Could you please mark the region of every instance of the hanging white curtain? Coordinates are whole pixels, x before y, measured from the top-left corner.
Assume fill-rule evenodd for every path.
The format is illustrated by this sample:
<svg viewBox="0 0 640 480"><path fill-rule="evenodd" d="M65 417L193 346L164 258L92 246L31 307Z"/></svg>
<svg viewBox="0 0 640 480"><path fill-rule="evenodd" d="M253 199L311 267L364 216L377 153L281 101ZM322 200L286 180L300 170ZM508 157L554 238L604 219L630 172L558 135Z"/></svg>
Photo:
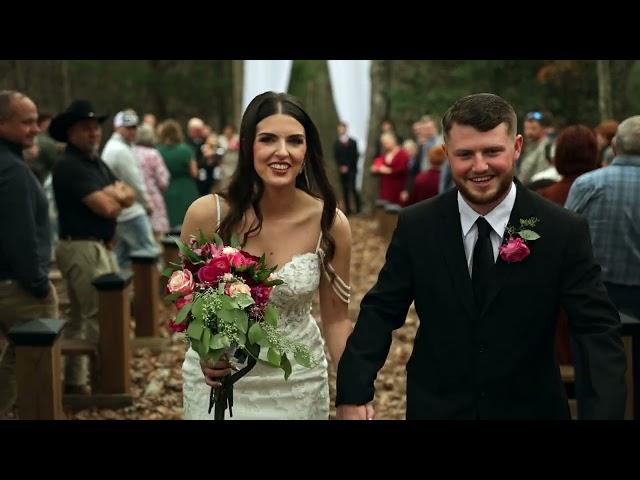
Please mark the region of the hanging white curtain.
<svg viewBox="0 0 640 480"><path fill-rule="evenodd" d="M361 189L362 183L364 162L367 145L368 129L370 113L371 79L370 72L371 60L328 60L328 64L333 96L339 119L348 124L348 134L356 140L360 154L358 165L358 173L356 181L357 188Z"/></svg>
<svg viewBox="0 0 640 480"><path fill-rule="evenodd" d="M284 92L288 92L292 64L294 60L245 60L244 63L242 110L243 114L250 101L257 95L267 91Z"/></svg>

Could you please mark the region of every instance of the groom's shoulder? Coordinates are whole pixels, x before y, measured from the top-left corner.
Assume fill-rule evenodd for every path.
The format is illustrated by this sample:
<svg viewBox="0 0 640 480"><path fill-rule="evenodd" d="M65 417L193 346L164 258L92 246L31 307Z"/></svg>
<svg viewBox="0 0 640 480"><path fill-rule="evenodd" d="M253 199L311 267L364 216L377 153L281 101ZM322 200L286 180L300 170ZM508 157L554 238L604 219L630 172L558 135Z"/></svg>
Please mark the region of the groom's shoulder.
<svg viewBox="0 0 640 480"><path fill-rule="evenodd" d="M544 218L548 221L546 223L558 229L571 231L577 226L586 222L584 218L576 213L565 208L549 200L530 190L523 189L523 194L529 197L529 201L534 204L537 212L539 212L539 216Z"/></svg>
<svg viewBox="0 0 640 480"><path fill-rule="evenodd" d="M453 208L457 208L457 189L451 189L451 190L426 200L423 200L412 205L402 209L401 214L406 220L410 222L419 220L423 221L440 214L447 209Z"/></svg>

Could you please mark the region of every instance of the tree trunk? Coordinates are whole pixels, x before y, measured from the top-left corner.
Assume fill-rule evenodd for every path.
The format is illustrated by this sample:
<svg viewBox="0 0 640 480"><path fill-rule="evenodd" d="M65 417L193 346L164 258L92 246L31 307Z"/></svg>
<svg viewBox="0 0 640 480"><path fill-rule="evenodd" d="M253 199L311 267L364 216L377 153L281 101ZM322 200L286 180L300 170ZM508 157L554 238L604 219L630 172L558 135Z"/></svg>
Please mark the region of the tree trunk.
<svg viewBox="0 0 640 480"><path fill-rule="evenodd" d="M24 72L23 65L22 61L18 60L14 60L13 62L15 81L16 90L21 92L25 92L27 90Z"/></svg>
<svg viewBox="0 0 640 480"><path fill-rule="evenodd" d="M158 119L162 121L168 117L168 113L166 100L163 94L163 79L166 73L167 65L161 60L149 60L149 65L152 71L152 77L149 83L150 96L154 106L154 113Z"/></svg>
<svg viewBox="0 0 640 480"><path fill-rule="evenodd" d="M242 113L243 72L243 60L232 60L232 87L233 109L233 120L237 130L239 129Z"/></svg>
<svg viewBox="0 0 640 480"><path fill-rule="evenodd" d="M64 105L63 109L70 105L71 101L71 89L69 75L68 60L61 60L61 69L62 87L63 101Z"/></svg>
<svg viewBox="0 0 640 480"><path fill-rule="evenodd" d="M601 121L607 120L613 118L613 106L611 90L611 81L610 60L597 60L598 92L598 98L599 112Z"/></svg>
<svg viewBox="0 0 640 480"><path fill-rule="evenodd" d="M389 60L373 60L371 66L371 77L372 81L371 90L371 105L367 146L363 168L363 176L362 193L363 209L365 213L373 213L374 203L378 195L379 185L378 177L371 174L370 170L378 139L380 132L380 126L388 112L389 102L387 93L388 87Z"/></svg>
<svg viewBox="0 0 640 480"><path fill-rule="evenodd" d="M612 60L610 68L611 70L611 78L612 90L615 89L616 94L613 100L613 118L621 120L635 114L635 109L631 106L635 103L629 99L629 95L635 95L635 92L629 92L629 82L636 60Z"/></svg>

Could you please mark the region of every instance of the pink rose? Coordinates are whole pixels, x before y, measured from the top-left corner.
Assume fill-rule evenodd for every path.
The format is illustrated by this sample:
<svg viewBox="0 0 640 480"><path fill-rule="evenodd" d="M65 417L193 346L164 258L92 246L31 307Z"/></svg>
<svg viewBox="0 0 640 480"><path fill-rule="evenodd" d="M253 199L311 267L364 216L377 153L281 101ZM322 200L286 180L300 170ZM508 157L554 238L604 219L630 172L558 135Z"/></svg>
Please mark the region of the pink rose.
<svg viewBox="0 0 640 480"><path fill-rule="evenodd" d="M184 270L180 271L175 271L171 276L167 285L167 289L172 293L179 292L179 293L188 294L192 292L194 287L194 282L192 273L188 270Z"/></svg>
<svg viewBox="0 0 640 480"><path fill-rule="evenodd" d="M181 332L186 330L188 326L186 320L179 324L176 324L173 320L169 320L169 329L173 332Z"/></svg>
<svg viewBox="0 0 640 480"><path fill-rule="evenodd" d="M258 263L255 260L241 251L239 251L230 256L232 266L235 268L249 267Z"/></svg>
<svg viewBox="0 0 640 480"><path fill-rule="evenodd" d="M228 258L224 255L222 256L214 257L210 262L198 271L198 278L204 283L216 283L221 276L230 272L230 263Z"/></svg>
<svg viewBox="0 0 640 480"><path fill-rule="evenodd" d="M186 304L190 303L193 299L193 296L194 295L190 294L183 297L178 297L175 301L175 305L178 310L182 309Z"/></svg>
<svg viewBox="0 0 640 480"><path fill-rule="evenodd" d="M226 285L225 293L231 297L235 297L236 295L241 293L246 294L250 294L251 290L249 286L241 282L235 282Z"/></svg>
<svg viewBox="0 0 640 480"><path fill-rule="evenodd" d="M504 261L508 263L520 262L530 254L530 250L522 238L518 237L509 237L507 243L500 246L499 249L500 258Z"/></svg>

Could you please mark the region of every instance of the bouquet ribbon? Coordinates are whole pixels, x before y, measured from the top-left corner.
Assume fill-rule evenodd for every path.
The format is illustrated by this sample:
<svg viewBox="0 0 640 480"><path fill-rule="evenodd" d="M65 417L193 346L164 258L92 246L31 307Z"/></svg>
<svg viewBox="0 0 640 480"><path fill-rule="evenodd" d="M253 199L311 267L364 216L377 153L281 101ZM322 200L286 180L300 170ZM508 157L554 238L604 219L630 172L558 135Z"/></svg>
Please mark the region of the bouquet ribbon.
<svg viewBox="0 0 640 480"><path fill-rule="evenodd" d="M233 385L251 370L257 364L257 359L252 356L250 356L247 361L247 366L232 375L227 375L222 378L220 387L213 387L211 388L208 412L210 414L215 404L214 420L224 420L226 410L228 407L230 417L233 417L232 411L233 403Z"/></svg>

